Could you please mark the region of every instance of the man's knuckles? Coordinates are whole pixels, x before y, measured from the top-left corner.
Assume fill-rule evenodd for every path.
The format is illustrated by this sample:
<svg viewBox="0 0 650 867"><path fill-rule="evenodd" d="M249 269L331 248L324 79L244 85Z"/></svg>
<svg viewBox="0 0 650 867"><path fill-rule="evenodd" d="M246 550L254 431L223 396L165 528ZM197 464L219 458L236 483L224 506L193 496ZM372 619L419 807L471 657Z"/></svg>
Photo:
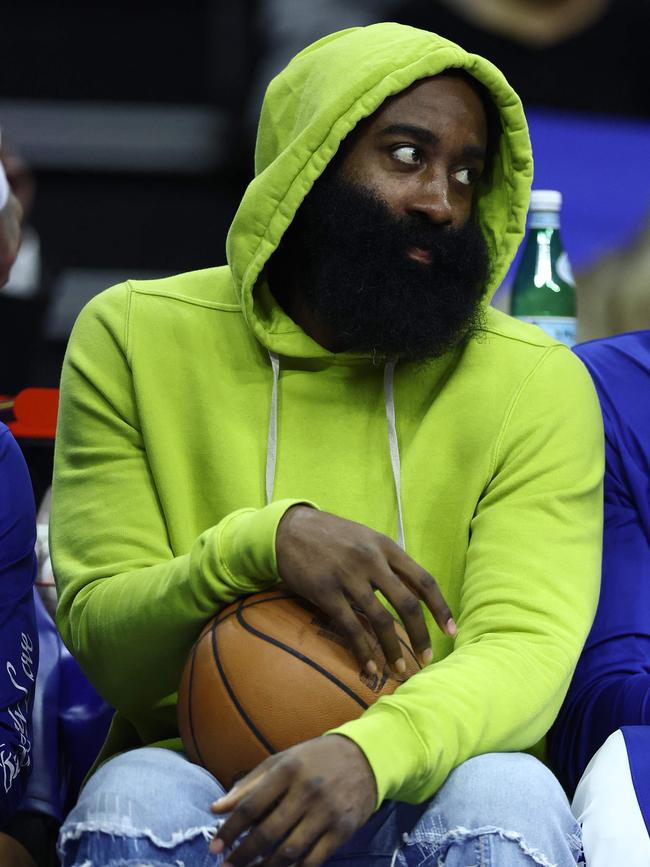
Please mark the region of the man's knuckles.
<svg viewBox="0 0 650 867"><path fill-rule="evenodd" d="M399 609L402 616L411 619L422 619L422 612L419 599L410 593L399 602Z"/></svg>
<svg viewBox="0 0 650 867"><path fill-rule="evenodd" d="M384 633L394 628L395 621L394 619L388 610L382 607L382 609L371 614L370 617L373 627L380 632Z"/></svg>

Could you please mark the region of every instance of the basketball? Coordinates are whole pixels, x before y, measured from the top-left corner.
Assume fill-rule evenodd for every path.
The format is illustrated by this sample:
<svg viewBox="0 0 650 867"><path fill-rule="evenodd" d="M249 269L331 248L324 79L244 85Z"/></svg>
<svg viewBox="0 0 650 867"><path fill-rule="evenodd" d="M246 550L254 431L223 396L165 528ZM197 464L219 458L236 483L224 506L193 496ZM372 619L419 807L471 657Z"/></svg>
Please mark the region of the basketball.
<svg viewBox="0 0 650 867"><path fill-rule="evenodd" d="M381 696L391 694L401 683L421 669L402 626L396 621L395 625L406 664L405 675L396 675L385 663L384 655L367 618L360 612L356 614L370 636L379 673L373 676L362 670L343 636L320 609L287 591L278 589L243 597L228 606L206 625L189 655L180 684L178 698L178 725L186 754L194 762L207 768L227 789L269 756L312 738L358 716Z"/></svg>

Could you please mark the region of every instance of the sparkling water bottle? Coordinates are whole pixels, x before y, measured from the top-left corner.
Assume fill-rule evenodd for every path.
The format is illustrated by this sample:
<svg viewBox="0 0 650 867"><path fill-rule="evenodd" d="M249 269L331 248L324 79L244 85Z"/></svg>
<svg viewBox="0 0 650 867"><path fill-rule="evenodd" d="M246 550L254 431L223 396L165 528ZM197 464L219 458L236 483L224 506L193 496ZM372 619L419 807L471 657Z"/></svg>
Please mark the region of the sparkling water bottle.
<svg viewBox="0 0 650 867"><path fill-rule="evenodd" d="M531 196L529 226L522 257L515 276L511 298L511 314L522 320L538 326L554 338L571 347L576 341L576 301L575 284L569 260L563 246L560 234L560 212L562 204L561 192L550 190L533 190Z"/></svg>

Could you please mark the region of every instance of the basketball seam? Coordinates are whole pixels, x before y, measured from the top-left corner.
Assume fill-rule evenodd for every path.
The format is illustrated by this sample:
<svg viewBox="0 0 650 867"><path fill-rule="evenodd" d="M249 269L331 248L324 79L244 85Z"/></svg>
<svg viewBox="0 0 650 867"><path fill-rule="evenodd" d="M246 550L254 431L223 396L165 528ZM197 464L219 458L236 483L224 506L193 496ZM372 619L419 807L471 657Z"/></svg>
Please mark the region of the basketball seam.
<svg viewBox="0 0 650 867"><path fill-rule="evenodd" d="M222 681L232 701L246 725L248 726L252 733L269 753L274 754L278 751L268 742L264 737L251 720L239 701L226 677L220 660L216 637L216 624L211 631L213 657Z"/></svg>
<svg viewBox="0 0 650 867"><path fill-rule="evenodd" d="M192 652L191 665L189 677L188 696L187 695L188 709L188 714L190 731L193 744L201 765L205 766L205 764L198 742L195 732L193 716L192 700L193 674L194 676L195 661L198 643L193 646Z"/></svg>
<svg viewBox="0 0 650 867"><path fill-rule="evenodd" d="M259 638L268 642L291 655L300 660L317 671L337 686L365 710L370 706L356 695L352 689L329 672L320 666L308 657L296 650L284 644L278 640L259 631L254 627L245 621L242 611L246 609L239 608L236 612L237 618L239 622L245 629Z"/></svg>
<svg viewBox="0 0 650 867"><path fill-rule="evenodd" d="M248 604L244 604L249 597L240 598L239 606L220 620L217 614L217 625L224 623L233 616L234 616L241 607L250 608L263 604L280 600L295 600L296 598L291 594L286 594L279 596L272 596L262 599L257 600Z"/></svg>

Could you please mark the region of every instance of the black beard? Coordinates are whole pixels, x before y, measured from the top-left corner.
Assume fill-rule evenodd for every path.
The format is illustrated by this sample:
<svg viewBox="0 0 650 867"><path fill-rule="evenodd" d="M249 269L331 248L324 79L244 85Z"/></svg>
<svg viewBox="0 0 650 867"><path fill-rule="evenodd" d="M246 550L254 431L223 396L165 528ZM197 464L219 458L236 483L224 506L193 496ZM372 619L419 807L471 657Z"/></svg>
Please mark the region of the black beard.
<svg viewBox="0 0 650 867"><path fill-rule="evenodd" d="M281 301L285 292L298 292L317 321L332 335L334 342L348 350L417 361L440 356L481 330L483 320L481 302L490 270L486 240L474 219L458 230L434 225L424 213L395 217L385 202L368 190L345 181L330 167L317 181L299 209L269 263L269 282ZM424 264L408 258L407 251L415 246L429 252L431 262Z"/></svg>

